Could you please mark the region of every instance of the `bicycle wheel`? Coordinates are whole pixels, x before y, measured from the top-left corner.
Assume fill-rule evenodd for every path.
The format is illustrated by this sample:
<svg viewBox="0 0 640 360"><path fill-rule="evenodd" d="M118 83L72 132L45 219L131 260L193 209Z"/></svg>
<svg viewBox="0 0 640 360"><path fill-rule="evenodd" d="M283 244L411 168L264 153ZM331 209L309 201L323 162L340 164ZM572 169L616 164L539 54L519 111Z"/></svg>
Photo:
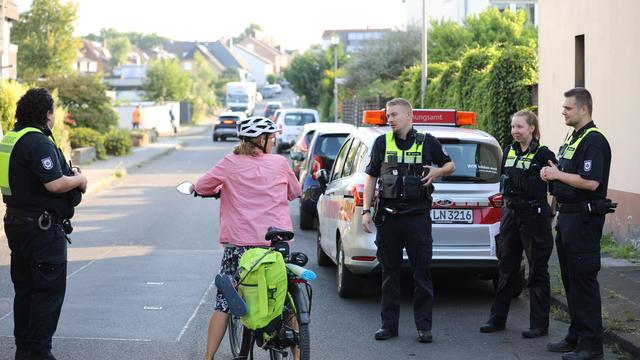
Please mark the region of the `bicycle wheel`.
<svg viewBox="0 0 640 360"><path fill-rule="evenodd" d="M270 350L270 360L280 360L284 359L291 360L310 360L310 337L309 324L303 324L300 320L300 316L297 309L308 309L308 303L302 299L301 303L295 299L300 299L299 297L293 296L291 298L294 302L293 306L289 306L291 312L284 314L283 326L288 326L298 334L298 344L285 349L286 356L275 350ZM300 286L296 285L296 291L301 291Z"/></svg>
<svg viewBox="0 0 640 360"><path fill-rule="evenodd" d="M234 316L230 316L228 327L228 333L230 342L230 346L233 357L235 358L243 356L248 356L250 350L252 345L252 337L250 332L244 327L239 318Z"/></svg>

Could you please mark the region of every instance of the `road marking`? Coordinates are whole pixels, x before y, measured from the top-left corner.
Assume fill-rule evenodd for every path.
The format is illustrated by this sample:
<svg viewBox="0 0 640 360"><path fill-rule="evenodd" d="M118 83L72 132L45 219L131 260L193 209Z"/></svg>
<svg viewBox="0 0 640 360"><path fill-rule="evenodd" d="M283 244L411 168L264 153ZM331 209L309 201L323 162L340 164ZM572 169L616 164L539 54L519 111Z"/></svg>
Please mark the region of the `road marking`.
<svg viewBox="0 0 640 360"><path fill-rule="evenodd" d="M146 282L146 285L164 285L164 282Z"/></svg>
<svg viewBox="0 0 640 360"><path fill-rule="evenodd" d="M69 279L73 276L86 268L91 265L98 260L100 260L106 256L114 250L114 248L111 248L104 253L99 257L93 260L86 264L67 276L67 280ZM1 321L10 316L13 314L13 310L1 317L0 316L0 321Z"/></svg>
<svg viewBox="0 0 640 360"><path fill-rule="evenodd" d="M144 306L143 309L146 310L162 310L163 307L161 306Z"/></svg>
<svg viewBox="0 0 640 360"><path fill-rule="evenodd" d="M184 334L188 328L191 322L195 317L200 307L204 304L205 300L206 297L213 287L214 286L214 282L213 280L203 295L199 303L181 331L177 337L175 341L179 342L181 338Z"/></svg>
<svg viewBox="0 0 640 360"><path fill-rule="evenodd" d="M142 339L114 338L110 338L88 337L69 337L55 336L52 338L56 339L71 340L93 340L114 341L118 341L141 342L151 342L154 340L148 339ZM12 335L0 335L0 338L14 338L14 336Z"/></svg>

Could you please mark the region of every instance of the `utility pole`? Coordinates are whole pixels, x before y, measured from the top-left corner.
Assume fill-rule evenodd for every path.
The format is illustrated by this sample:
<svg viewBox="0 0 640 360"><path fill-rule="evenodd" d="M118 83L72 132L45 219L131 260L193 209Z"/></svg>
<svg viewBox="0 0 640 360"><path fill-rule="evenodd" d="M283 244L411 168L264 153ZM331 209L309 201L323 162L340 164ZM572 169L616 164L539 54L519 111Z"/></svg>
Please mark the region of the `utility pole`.
<svg viewBox="0 0 640 360"><path fill-rule="evenodd" d="M337 55L337 51L339 43L339 37L336 33L331 37L331 41L334 46L334 122L338 122L338 83L337 72L338 64Z"/></svg>
<svg viewBox="0 0 640 360"><path fill-rule="evenodd" d="M422 47L421 45L422 53L422 62L421 85L421 108L424 108L424 101L426 90L427 68L427 25L426 4L426 0L422 0Z"/></svg>
<svg viewBox="0 0 640 360"><path fill-rule="evenodd" d="M4 37L5 33L4 31L5 23L5 0L0 0L0 81L4 83L4 74L3 59L5 51Z"/></svg>

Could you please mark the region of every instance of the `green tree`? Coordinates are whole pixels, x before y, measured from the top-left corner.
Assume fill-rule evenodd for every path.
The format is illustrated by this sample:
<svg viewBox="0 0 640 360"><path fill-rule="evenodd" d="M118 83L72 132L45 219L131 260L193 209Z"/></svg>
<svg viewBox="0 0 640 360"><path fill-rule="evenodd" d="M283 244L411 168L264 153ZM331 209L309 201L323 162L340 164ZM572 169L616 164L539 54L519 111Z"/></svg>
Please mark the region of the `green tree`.
<svg viewBox="0 0 640 360"><path fill-rule="evenodd" d="M143 89L145 90L147 99L161 102L164 101L180 101L188 98L191 87L191 79L188 72L182 70L179 64L176 60L158 60L150 64L147 70L147 77L143 85Z"/></svg>
<svg viewBox="0 0 640 360"><path fill-rule="evenodd" d="M167 42L170 39L157 35L156 33L146 34L135 32L119 32L118 30L111 28L102 28L99 34L90 34L84 37L87 39L94 41L100 41L118 38L121 37L125 37L129 39L130 43L143 50L150 50Z"/></svg>
<svg viewBox="0 0 640 360"><path fill-rule="evenodd" d="M67 109L69 118L75 122L74 126L91 128L103 134L107 132L110 128L117 127L118 123L118 117L111 105L111 99L106 96L106 88L102 82L101 76L97 75L72 74L72 75L52 77L39 84L52 90L57 90L59 100Z"/></svg>
<svg viewBox="0 0 640 360"><path fill-rule="evenodd" d="M321 93L320 84L327 69L327 65L324 56L324 51L320 48L316 46L311 48L295 58L293 60L285 71L284 75L294 92L302 97L305 105L314 108L320 104L320 99Z"/></svg>
<svg viewBox="0 0 640 360"><path fill-rule="evenodd" d="M435 63L444 62L460 58L465 49L473 43L473 36L467 28L455 22L440 20L433 20L429 29L428 38L428 63Z"/></svg>
<svg viewBox="0 0 640 360"><path fill-rule="evenodd" d="M192 90L191 90L193 106L193 119L196 121L203 119L211 108L217 104L215 93L215 86L216 76L204 58L200 53L196 53L194 57L194 65L190 75L191 76Z"/></svg>
<svg viewBox="0 0 640 360"><path fill-rule="evenodd" d="M275 83L277 80L277 76L274 74L268 74L266 79L268 84L275 84Z"/></svg>
<svg viewBox="0 0 640 360"><path fill-rule="evenodd" d="M263 31L263 30L262 26L256 23L250 23L244 30L241 34L236 37L233 38L233 43L237 43L241 42L244 38L251 37L255 37L257 32L259 32Z"/></svg>
<svg viewBox="0 0 640 360"><path fill-rule="evenodd" d="M223 70L219 77L215 81L214 85L216 98L220 100L224 99L226 95L226 84L229 82L236 82L241 80L240 74L238 68L231 67Z"/></svg>
<svg viewBox="0 0 640 360"><path fill-rule="evenodd" d="M122 36L117 38L109 39L107 42L108 49L111 54L111 59L109 60L109 64L112 68L118 66L122 64L127 60L127 56L131 49L131 41L126 37Z"/></svg>
<svg viewBox="0 0 640 360"><path fill-rule="evenodd" d="M61 75L69 73L72 69L72 65L76 59L78 49L81 41L73 35L74 24L77 19L77 4L72 2L63 3L59 0L33 0L30 10L21 14L20 19L14 26L12 30L12 39L19 47L17 62L18 66L18 74L25 79L33 79L55 75Z"/></svg>

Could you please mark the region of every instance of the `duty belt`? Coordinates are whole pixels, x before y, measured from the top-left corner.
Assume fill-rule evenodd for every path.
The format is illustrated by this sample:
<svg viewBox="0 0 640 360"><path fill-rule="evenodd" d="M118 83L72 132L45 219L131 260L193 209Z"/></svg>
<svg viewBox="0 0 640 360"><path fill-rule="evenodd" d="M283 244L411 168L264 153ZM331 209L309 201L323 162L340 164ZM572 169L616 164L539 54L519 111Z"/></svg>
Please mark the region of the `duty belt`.
<svg viewBox="0 0 640 360"><path fill-rule="evenodd" d="M53 224L61 225L67 242L71 243L70 239L67 235L73 231L73 227L71 225L70 220L62 218L56 215L50 214L47 210L40 212L32 211L11 207L7 207L6 214L5 216L20 220L35 222L41 230L49 230Z"/></svg>
<svg viewBox="0 0 640 360"><path fill-rule="evenodd" d="M536 210L541 208L546 205L546 201L542 200L529 200L531 201L523 200L512 200L506 199L505 204L506 207L512 210Z"/></svg>
<svg viewBox="0 0 640 360"><path fill-rule="evenodd" d="M592 200L575 203L558 203L558 211L561 213L583 213L600 215L615 212L616 206L617 208L617 203L613 203L610 199L601 199L597 200Z"/></svg>

